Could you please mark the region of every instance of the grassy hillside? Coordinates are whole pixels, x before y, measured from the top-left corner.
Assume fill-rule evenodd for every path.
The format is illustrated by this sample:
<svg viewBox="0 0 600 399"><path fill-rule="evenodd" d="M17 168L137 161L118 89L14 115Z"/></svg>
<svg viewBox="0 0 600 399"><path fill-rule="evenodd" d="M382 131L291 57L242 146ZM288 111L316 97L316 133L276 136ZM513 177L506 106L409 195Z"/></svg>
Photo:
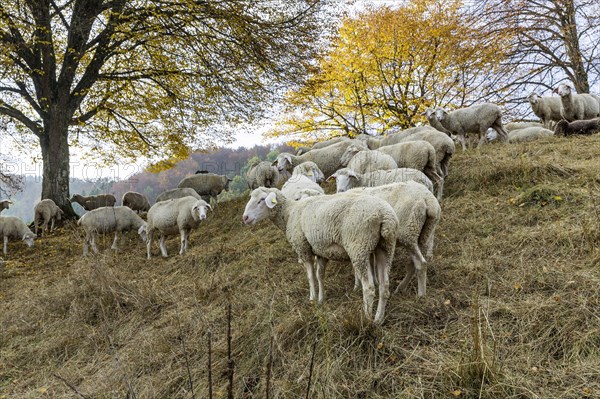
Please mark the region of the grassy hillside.
<svg viewBox="0 0 600 399"><path fill-rule="evenodd" d="M220 205L207 223L191 235L192 250L184 257L178 256L178 237L168 241L171 257L146 260L143 244L132 234L118 255L108 251L88 259L81 258L82 234L69 225L28 249L21 243L10 243L0 284L0 398L192 398L189 375L196 398L207 398L207 332L212 332L213 389L216 399L226 397L227 305L232 307L232 347L235 364L235 398L264 398L268 379L271 398L304 398L307 389L313 344L315 348L310 398L600 398L600 135L586 138L556 139L513 145L494 144L454 156L442 203L443 215L436 235L435 258L429 263L428 297L416 298L416 280L409 295L392 295L383 327L373 327L361 316L361 294L353 291L353 276L349 264L332 262L326 274L327 301L321 308L309 303L306 275L280 231L267 221L251 228L240 222L246 197ZM392 271L392 285L399 283L406 258L399 258ZM106 237L100 245L108 249L112 238Z"/></svg>

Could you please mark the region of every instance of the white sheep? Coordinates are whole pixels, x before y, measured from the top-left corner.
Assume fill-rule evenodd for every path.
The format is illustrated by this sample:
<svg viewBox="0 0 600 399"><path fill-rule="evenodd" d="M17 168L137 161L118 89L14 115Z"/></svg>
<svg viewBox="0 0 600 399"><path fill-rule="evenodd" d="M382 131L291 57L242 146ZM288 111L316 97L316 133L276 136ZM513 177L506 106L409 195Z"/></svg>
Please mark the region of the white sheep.
<svg viewBox="0 0 600 399"><path fill-rule="evenodd" d="M5 209L9 209L10 205L14 204L13 203L12 201L8 200L1 200L0 203L0 213Z"/></svg>
<svg viewBox="0 0 600 399"><path fill-rule="evenodd" d="M569 122L577 120L585 120L600 117L600 98L597 96L589 94L575 94L572 89L568 84L562 83L553 91L560 96L561 104L561 117Z"/></svg>
<svg viewBox="0 0 600 399"><path fill-rule="evenodd" d="M551 130L541 127L537 127L533 126L535 127L531 127L515 130L508 133L510 143L532 141L536 140L540 138L552 136L554 134Z"/></svg>
<svg viewBox="0 0 600 399"><path fill-rule="evenodd" d="M404 278L395 291L405 290L416 271L418 280L418 296L424 296L426 292L426 280L427 262L423 254L429 258L433 255L434 233L441 217L441 208L435 196L423 185L412 181L402 183L394 183L376 187L356 188L346 192L350 194L367 195L376 197L384 200L392 206L400 222L397 239L397 247L402 247L407 251L412 261ZM355 286L359 283L355 279Z"/></svg>
<svg viewBox="0 0 600 399"><path fill-rule="evenodd" d="M560 97L550 96L540 96L533 91L527 98L530 104L533 113L541 119L544 128L550 128L552 122L557 122L562 119L561 110L562 106Z"/></svg>
<svg viewBox="0 0 600 399"><path fill-rule="evenodd" d="M389 272L398 234L399 223L396 214L389 204L383 200L368 196L342 193L331 196L316 196L297 201L290 200L277 189L258 188L252 192L243 215L244 224L252 225L267 217L284 232L293 249L306 268L309 282L311 302L316 296L314 274L314 260L317 256L317 264L318 302L322 302L325 296L323 284L324 271L328 260L350 260L354 269L355 275L359 275L363 289L363 305L365 314L371 319L375 292L373 269L370 265L370 256L375 255L374 267L379 281L379 300L374 322L381 323L384 317L386 304L389 297Z"/></svg>
<svg viewBox="0 0 600 399"><path fill-rule="evenodd" d="M392 170L380 170L362 174L357 173L351 169L344 168L335 172L330 178L336 179L336 189L338 193L347 191L353 188L360 187L374 187L392 183L412 181L422 184L431 192L434 192L433 184L429 178L422 172L418 170L410 168L400 168Z"/></svg>
<svg viewBox="0 0 600 399"><path fill-rule="evenodd" d="M317 192L323 195L325 194L323 189L316 183L308 177L303 175L292 175L288 181L284 184L281 190L283 194L287 197L291 199L296 200L300 199L304 197L307 192L303 190L309 189Z"/></svg>
<svg viewBox="0 0 600 399"><path fill-rule="evenodd" d="M484 103L448 112L441 107L436 108L435 114L436 118L444 128L457 136L463 149L466 150L465 137L468 133L478 133L480 138L478 148L485 143L487 139L487 131L490 127L495 130L500 138L504 141L508 141L508 136L502 125L502 113L500 109L496 104L488 103Z"/></svg>
<svg viewBox="0 0 600 399"><path fill-rule="evenodd" d="M298 156L283 152L279 154L273 165L276 165L280 173L291 172L293 168L305 162L310 161L315 163L325 176L329 176L341 167L340 158L348 146L359 141L346 139L324 148L314 149L307 153ZM363 144L359 142L359 145Z"/></svg>
<svg viewBox="0 0 600 399"><path fill-rule="evenodd" d="M98 249L96 245L96 239L99 234L115 233L111 249L118 250L117 246L119 234L123 235L124 232L131 231L135 231L139 234L143 241L146 241L146 222L132 210L128 207L124 206L118 206L114 207L101 207L93 210L85 214L78 220L77 224L83 228L86 234L84 241L83 256L87 256L90 243L94 253L98 253Z"/></svg>
<svg viewBox="0 0 600 399"><path fill-rule="evenodd" d="M350 145L343 154L340 160L341 166L347 167L361 173L377 170L387 170L396 169L398 166L394 158L377 150L372 150L364 149L362 145Z"/></svg>
<svg viewBox="0 0 600 399"><path fill-rule="evenodd" d="M203 200L198 200L192 197L185 197L158 202L152 206L147 215L147 258L151 259L151 247L152 241L155 231L160 232L160 248L163 258L168 256L165 240L166 236L180 234L181 242L179 255L183 255L188 250L188 238L191 230L198 227L201 221L207 219L207 209L212 210L211 206Z"/></svg>
<svg viewBox="0 0 600 399"><path fill-rule="evenodd" d="M147 212L150 208L150 204L148 198L143 194L137 192L129 191L123 195L122 200L122 205L128 207L134 211L138 212Z"/></svg>
<svg viewBox="0 0 600 399"><path fill-rule="evenodd" d="M277 168L267 161L257 161L251 165L246 174L246 179L248 186L251 190L260 187L275 187L279 180L279 174Z"/></svg>
<svg viewBox="0 0 600 399"><path fill-rule="evenodd" d="M56 220L60 221L64 215L64 213L56 204L53 200L49 199L44 199L38 202L34 208L34 232L37 236L38 227L41 222L42 226L42 235L48 228L48 224L51 223L50 228L51 232L54 228Z"/></svg>
<svg viewBox="0 0 600 399"><path fill-rule="evenodd" d="M84 196L77 194L75 194L71 197L70 202L75 202L82 206L86 211L90 211L98 208L107 206L112 207L116 202L116 198L111 194L104 194L88 196Z"/></svg>
<svg viewBox="0 0 600 399"><path fill-rule="evenodd" d="M411 168L421 171L433 182L436 195L439 200L442 196L444 180L442 172L436 158L436 150L429 142L422 140L414 140L380 147L378 151L391 156L400 168Z"/></svg>
<svg viewBox="0 0 600 399"><path fill-rule="evenodd" d="M369 147L379 148L403 142L422 140L429 142L434 148L436 152L436 159L438 164L444 178L448 175L449 167L449 162L455 151L455 145L453 140L446 134L441 132L430 126L421 126L404 130L404 131L388 135L378 140L368 140Z"/></svg>
<svg viewBox="0 0 600 399"><path fill-rule="evenodd" d="M196 174L183 178L178 185L178 188L193 188L200 196L211 197L217 204L217 197L223 190L228 191L231 179L224 175L219 175L212 173L197 173ZM209 198L205 198L205 200L210 200Z"/></svg>
<svg viewBox="0 0 600 399"><path fill-rule="evenodd" d="M510 122L504 125L504 129L509 133L516 130L532 127L544 127L542 123L534 122Z"/></svg>
<svg viewBox="0 0 600 399"><path fill-rule="evenodd" d="M323 173L319 168L316 163L309 161L300 164L293 169L292 176L302 175L307 177L316 183L320 183L324 181L325 177Z"/></svg>
<svg viewBox="0 0 600 399"><path fill-rule="evenodd" d="M181 198L188 196L194 197L199 200L203 198L193 189L191 188L177 188L169 190L163 192L156 197L156 202L165 201L170 199Z"/></svg>
<svg viewBox="0 0 600 399"><path fill-rule="evenodd" d="M0 216L0 234L3 238L3 252L5 256L7 253L7 245L9 240L22 240L31 248L34 244L34 240L36 236L21 219L15 216Z"/></svg>

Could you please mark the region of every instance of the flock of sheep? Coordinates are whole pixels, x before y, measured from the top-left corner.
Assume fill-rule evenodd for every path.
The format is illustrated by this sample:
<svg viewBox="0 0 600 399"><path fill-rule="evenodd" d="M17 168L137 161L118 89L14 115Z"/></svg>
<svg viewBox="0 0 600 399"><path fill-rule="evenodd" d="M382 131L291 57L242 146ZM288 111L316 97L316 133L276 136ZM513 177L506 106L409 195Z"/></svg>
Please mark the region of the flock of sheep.
<svg viewBox="0 0 600 399"><path fill-rule="evenodd" d="M543 123L513 123L503 126L501 109L495 104L485 103L449 112L441 108L428 109L425 114L431 125L412 128L382 137L361 135L354 139L340 137L316 144L310 148L301 147L296 154L280 153L274 163L259 160L251 165L245 177L252 192L242 217L244 224L252 225L267 218L283 231L301 263L306 267L309 284L309 299L322 302L325 296L323 282L326 266L329 260L350 261L354 270L355 288L362 286L364 313L376 323L382 323L389 295L389 274L394 256L402 249L412 259L397 290L406 290L415 273L417 277L417 295L426 295L427 262L433 255L434 232L440 220L444 181L449 172L449 162L455 150L453 138L466 148L466 137L477 134L479 146L486 142L488 129L493 129L503 141L523 141L551 135L589 134L600 131L600 97L584 94L574 94L568 85L562 83L555 91L560 97L541 97L534 93L527 97L534 112ZM181 238L180 255L186 253L190 231L198 226L211 209L210 200L229 187L230 178L201 171L180 181L178 188L161 193L152 207L144 194L127 192L122 199L123 206L114 206L117 200L111 194L86 197L75 194L70 201L80 203L88 212L77 221L86 233L83 253L87 255L89 245L97 253L96 240L98 234L115 233L112 249L117 249L119 235L132 230L137 231L146 243L148 259L154 234L159 233L161 255L167 257L165 237L179 233ZM21 239L31 246L41 224L42 233L64 214L52 200L44 199L35 206L34 233L17 217L0 216L0 233L4 238L4 254L9 239ZM327 196L320 184L326 180L335 180L337 193ZM371 312L378 287L378 303L374 318ZM0 211L8 207L11 201L0 201ZM135 212L147 212L146 222ZM549 129L555 121L554 132Z"/></svg>

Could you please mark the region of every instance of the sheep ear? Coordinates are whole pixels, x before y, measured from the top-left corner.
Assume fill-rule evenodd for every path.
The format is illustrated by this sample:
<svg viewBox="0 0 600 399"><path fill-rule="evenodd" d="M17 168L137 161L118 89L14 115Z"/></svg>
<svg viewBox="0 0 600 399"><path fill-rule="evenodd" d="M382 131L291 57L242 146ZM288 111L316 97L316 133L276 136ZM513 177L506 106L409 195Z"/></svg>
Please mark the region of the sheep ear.
<svg viewBox="0 0 600 399"><path fill-rule="evenodd" d="M277 204L278 203L277 200L276 195L274 192L270 192L265 199L265 203L268 208L270 209L274 208Z"/></svg>
<svg viewBox="0 0 600 399"><path fill-rule="evenodd" d="M326 179L326 181L328 181L335 180L338 176L337 172L333 174Z"/></svg>
<svg viewBox="0 0 600 399"><path fill-rule="evenodd" d="M290 154L284 154L284 158L291 164L292 163L292 159Z"/></svg>
<svg viewBox="0 0 600 399"><path fill-rule="evenodd" d="M554 89L553 89L552 93L558 93L558 87Z"/></svg>
<svg viewBox="0 0 600 399"><path fill-rule="evenodd" d="M210 204L208 204L207 202L206 207L212 211L213 211L213 210Z"/></svg>
<svg viewBox="0 0 600 399"><path fill-rule="evenodd" d="M352 178L358 179L358 176L355 171L351 170L348 170L348 173L349 177L354 177Z"/></svg>

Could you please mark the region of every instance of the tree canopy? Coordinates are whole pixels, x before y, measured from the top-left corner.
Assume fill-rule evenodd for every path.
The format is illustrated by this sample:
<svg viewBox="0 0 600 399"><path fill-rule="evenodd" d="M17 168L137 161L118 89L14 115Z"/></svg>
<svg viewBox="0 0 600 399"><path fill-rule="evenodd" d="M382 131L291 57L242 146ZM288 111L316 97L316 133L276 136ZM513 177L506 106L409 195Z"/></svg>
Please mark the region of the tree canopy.
<svg viewBox="0 0 600 399"><path fill-rule="evenodd" d="M326 0L292 0L281 3L268 0L229 0L225 1L175 0L167 2L160 0L12 0L0 2L0 120L5 128L22 135L23 141L41 147L44 166L43 198L52 198L62 207L68 208L69 147L75 145L107 160L117 157L155 156L181 158L187 156L191 147L205 147L218 138L227 139L227 132L212 127L231 122L247 121L260 115L274 95L305 76L314 54L315 42L319 40L321 11Z"/></svg>
<svg viewBox="0 0 600 399"><path fill-rule="evenodd" d="M287 98L287 113L272 134L279 135L297 134L299 138L316 138L320 135L340 134L381 133L393 127L405 128L424 120L423 111L432 105L466 106L485 97L492 86L483 84L504 56L503 45L505 38L499 34L493 42L463 9L461 1L413 0L395 8L385 7L369 8L355 16L344 20L331 49L319 59L319 70L298 90L289 91Z"/></svg>

